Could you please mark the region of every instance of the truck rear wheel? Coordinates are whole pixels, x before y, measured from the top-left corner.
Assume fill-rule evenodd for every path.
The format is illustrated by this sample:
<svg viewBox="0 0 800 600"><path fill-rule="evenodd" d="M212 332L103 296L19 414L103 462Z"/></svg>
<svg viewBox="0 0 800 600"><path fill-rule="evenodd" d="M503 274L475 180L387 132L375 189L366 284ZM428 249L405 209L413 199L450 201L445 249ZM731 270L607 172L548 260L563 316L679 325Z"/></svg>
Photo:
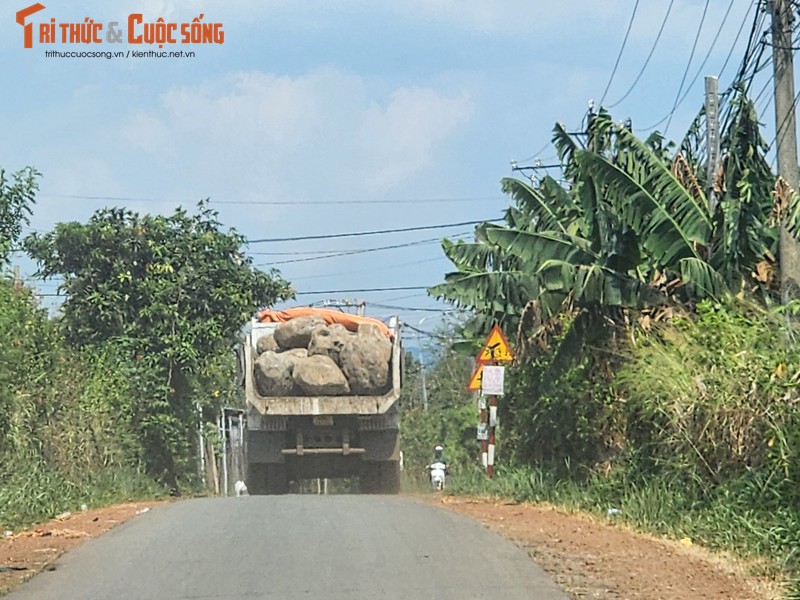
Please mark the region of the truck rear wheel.
<svg viewBox="0 0 800 600"><path fill-rule="evenodd" d="M361 472L359 478L359 487L362 494L396 494L400 492L400 466L398 461L384 461L382 462L363 462Z"/></svg>

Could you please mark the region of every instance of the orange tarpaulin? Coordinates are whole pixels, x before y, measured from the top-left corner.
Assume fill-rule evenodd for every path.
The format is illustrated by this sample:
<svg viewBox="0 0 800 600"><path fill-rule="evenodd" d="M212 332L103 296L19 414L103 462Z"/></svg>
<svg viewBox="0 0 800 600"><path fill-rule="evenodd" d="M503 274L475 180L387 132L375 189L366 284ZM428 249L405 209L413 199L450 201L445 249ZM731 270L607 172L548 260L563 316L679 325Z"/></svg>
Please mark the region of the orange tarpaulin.
<svg viewBox="0 0 800 600"><path fill-rule="evenodd" d="M368 317L362 317L328 309L320 309L308 307L298 307L280 311L265 309L257 313L257 319L263 323L282 323L298 317L318 316L323 318L328 325L336 323L343 325L350 331L357 331L359 324L363 323L376 325L384 335L391 338L392 335L388 327L382 321Z"/></svg>

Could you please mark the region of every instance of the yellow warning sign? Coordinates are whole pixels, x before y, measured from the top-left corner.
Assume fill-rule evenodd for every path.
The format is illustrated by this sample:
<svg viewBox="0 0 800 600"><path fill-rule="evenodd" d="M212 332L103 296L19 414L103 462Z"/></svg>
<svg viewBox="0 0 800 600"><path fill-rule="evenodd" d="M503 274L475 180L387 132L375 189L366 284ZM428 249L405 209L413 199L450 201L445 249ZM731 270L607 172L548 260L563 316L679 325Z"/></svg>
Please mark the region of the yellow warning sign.
<svg viewBox="0 0 800 600"><path fill-rule="evenodd" d="M514 355L509 344L499 327L494 325L477 359L478 363L505 362L512 362Z"/></svg>
<svg viewBox="0 0 800 600"><path fill-rule="evenodd" d="M483 363L478 363L470 379L467 389L469 391L481 391L482 382L482 378L484 365Z"/></svg>

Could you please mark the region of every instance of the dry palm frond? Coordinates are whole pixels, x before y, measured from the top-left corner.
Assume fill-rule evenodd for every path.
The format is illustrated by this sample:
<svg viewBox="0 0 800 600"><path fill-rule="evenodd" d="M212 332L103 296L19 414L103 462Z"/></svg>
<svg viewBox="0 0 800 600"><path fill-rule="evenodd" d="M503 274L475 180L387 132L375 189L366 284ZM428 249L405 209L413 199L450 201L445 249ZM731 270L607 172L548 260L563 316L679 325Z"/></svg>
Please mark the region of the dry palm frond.
<svg viewBox="0 0 800 600"><path fill-rule="evenodd" d="M770 224L775 227L782 222L790 207L792 198L795 192L783 177L779 176L776 181L773 191L773 206L770 218Z"/></svg>
<svg viewBox="0 0 800 600"><path fill-rule="evenodd" d="M682 154L678 153L673 160L671 171L673 175L681 184L687 190L698 200L705 198L704 194L695 173L691 166Z"/></svg>
<svg viewBox="0 0 800 600"><path fill-rule="evenodd" d="M539 300L532 300L527 303L521 316L517 332L516 349L516 360L522 364L530 359L535 358L537 354L545 352L549 349L551 340L560 333L563 318L572 312L571 308L565 313L560 313L545 320Z"/></svg>

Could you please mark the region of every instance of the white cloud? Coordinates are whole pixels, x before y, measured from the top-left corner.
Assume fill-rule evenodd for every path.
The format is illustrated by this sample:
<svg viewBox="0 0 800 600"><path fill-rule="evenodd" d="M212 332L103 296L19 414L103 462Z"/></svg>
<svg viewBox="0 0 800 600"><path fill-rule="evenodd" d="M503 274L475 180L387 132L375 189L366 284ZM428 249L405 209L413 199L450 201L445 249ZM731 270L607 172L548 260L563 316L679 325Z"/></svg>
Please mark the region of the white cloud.
<svg viewBox="0 0 800 600"><path fill-rule="evenodd" d="M172 88L161 95L157 107L132 114L121 130L124 142L163 160L174 156L182 147L178 162L204 173L214 170L236 168L260 183L294 196L304 192L296 187L296 181L309 181L308 193L318 193L318 185L303 174L312 172L316 180L325 180L328 190L385 192L434 166L439 151L469 120L474 106L465 92L450 95L428 87L395 88L384 101L374 101L375 91L366 79L331 69L321 69L299 77L278 76L256 71L240 72L198 85Z"/></svg>
<svg viewBox="0 0 800 600"><path fill-rule="evenodd" d="M366 175L366 184L373 191L383 191L399 183L405 178L433 165L435 146L451 136L468 121L473 111L473 105L468 95L464 93L455 97L445 97L430 89L418 88L402 88L395 91L389 103L384 106L372 105L363 116L359 136L364 156L370 166Z"/></svg>

